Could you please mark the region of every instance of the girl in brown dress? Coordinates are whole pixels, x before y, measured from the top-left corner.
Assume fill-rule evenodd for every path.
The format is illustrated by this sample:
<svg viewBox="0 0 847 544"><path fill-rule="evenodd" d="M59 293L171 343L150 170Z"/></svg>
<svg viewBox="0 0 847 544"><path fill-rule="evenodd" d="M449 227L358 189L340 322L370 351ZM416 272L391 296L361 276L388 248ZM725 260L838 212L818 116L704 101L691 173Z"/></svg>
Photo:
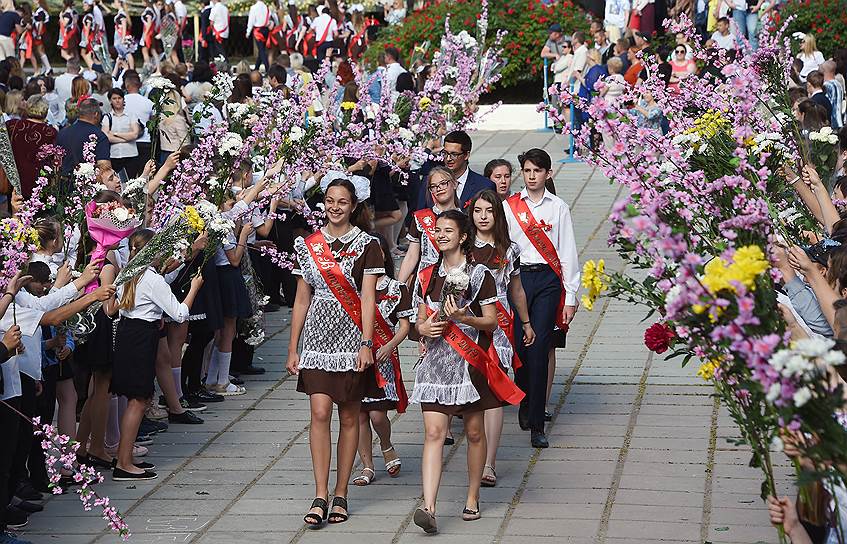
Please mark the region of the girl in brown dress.
<svg viewBox="0 0 847 544"><path fill-rule="evenodd" d="M435 236L441 255L437 263L421 274L417 328L422 337L426 339L426 352L416 368L416 377L411 402L421 403L425 430L425 441L422 459L422 471L424 506L414 513L414 522L428 533L436 532L436 500L442 472L442 450L450 416L462 415L468 447L468 474L469 484L463 519L470 522L479 518L479 492L486 453L483 411L503 405L489 386L486 375L470 362L468 356L459 352L447 338L464 335L466 348L472 341L484 354L491 342L491 334L497 326L496 310L497 292L494 278L486 266L471 264L469 255L472 247L471 221L459 210L449 210L439 215L435 227Z"/></svg>
<svg viewBox="0 0 847 544"><path fill-rule="evenodd" d="M498 302L498 323L511 320L511 326L498 326L493 335L493 342L499 362L505 370L512 369L515 358L513 342L521 341L528 346L534 342L535 334L530 324L526 298L520 278L520 248L510 239L507 222L499 194L485 189L471 199L469 207L474 226L472 256L473 262L484 265L492 272L496 283ZM482 487L496 487L496 457L503 426L503 407L497 407L485 411L485 431L487 442L487 455L482 480ZM510 299L514 304L514 316L510 307ZM501 319L500 312L504 314Z"/></svg>
<svg viewBox="0 0 847 544"><path fill-rule="evenodd" d="M394 278L394 264L392 256L384 239L380 239L386 273L377 280L376 291L377 310L394 333L388 343L379 348L375 356L380 374L386 381L380 396L364 398L361 405L359 439L359 454L363 467L361 473L353 481L354 485L361 486L369 485L375 478L371 425L378 435L386 471L392 477L398 477L401 467L401 461L391 441L391 422L386 413L391 410L405 411L405 391L399 369L392 359L392 354L399 357L395 350L407 337L410 328L409 317L418 310L413 307L408 287Z"/></svg>
<svg viewBox="0 0 847 544"><path fill-rule="evenodd" d="M297 238L295 248L298 265L292 272L299 277L292 317L287 369L292 374L298 374L297 390L309 395L311 418L309 437L316 491L312 507L304 518L305 523L317 527L324 521L339 523L348 520L347 487L358 446L360 404L363 398L379 396L374 370L373 340L377 278L384 273L383 257L378 241L367 233L369 222L363 200L367 198L367 187L358 189L346 178L332 180L326 188L324 202L328 224L307 239ZM337 478L331 512L327 502L331 452L330 425L334 403L338 405L340 427L337 448ZM296 351L302 335L302 351Z"/></svg>

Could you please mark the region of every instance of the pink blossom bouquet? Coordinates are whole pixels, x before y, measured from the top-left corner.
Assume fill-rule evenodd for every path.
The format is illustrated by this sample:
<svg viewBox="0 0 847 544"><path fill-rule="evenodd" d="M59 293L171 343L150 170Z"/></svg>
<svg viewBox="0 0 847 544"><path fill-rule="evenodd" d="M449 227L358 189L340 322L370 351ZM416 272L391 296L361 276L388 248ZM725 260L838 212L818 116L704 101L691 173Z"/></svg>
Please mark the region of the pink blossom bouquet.
<svg viewBox="0 0 847 544"><path fill-rule="evenodd" d="M118 202L112 202L99 204L92 201L85 206L85 214L89 235L97 243L91 255L92 261L105 259L106 255L110 248L134 232L142 223L131 208L127 208ZM86 287L85 292L91 292L98 287L99 282L95 280Z"/></svg>

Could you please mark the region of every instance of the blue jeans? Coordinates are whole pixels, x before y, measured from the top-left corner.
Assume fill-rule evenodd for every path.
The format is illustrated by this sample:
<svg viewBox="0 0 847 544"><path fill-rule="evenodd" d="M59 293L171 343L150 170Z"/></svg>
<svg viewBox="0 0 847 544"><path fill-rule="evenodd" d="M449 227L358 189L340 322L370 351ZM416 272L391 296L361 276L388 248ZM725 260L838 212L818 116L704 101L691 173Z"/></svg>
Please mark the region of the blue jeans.
<svg viewBox="0 0 847 544"><path fill-rule="evenodd" d="M758 49L758 34L759 18L758 13L753 13L746 10L732 9L732 18L737 28L736 32L739 39L739 46L741 42L740 37L742 36L748 40L752 51Z"/></svg>

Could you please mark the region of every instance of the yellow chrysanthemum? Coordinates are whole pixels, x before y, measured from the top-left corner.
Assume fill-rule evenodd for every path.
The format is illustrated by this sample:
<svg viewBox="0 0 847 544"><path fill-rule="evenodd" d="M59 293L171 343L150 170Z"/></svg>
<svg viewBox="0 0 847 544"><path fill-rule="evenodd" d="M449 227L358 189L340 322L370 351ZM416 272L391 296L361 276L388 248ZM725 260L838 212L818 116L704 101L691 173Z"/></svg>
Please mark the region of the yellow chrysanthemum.
<svg viewBox="0 0 847 544"><path fill-rule="evenodd" d="M194 206L189 206L184 210L183 214L188 224L191 229L197 232L201 232L205 227L204 221Z"/></svg>
<svg viewBox="0 0 847 544"><path fill-rule="evenodd" d="M37 231L31 227L25 227L15 219L7 219L0 223L0 228L3 232L4 237L11 240L28 245L38 247L40 243L39 237Z"/></svg>
<svg viewBox="0 0 847 544"><path fill-rule="evenodd" d="M349 101L345 101L341 103L341 106L342 110L349 111L355 109L357 103Z"/></svg>
<svg viewBox="0 0 847 544"><path fill-rule="evenodd" d="M693 127L685 131L686 134L696 134L704 139L711 138L721 132L730 133L732 125L728 119L719 111L715 111L710 109L700 117L695 120Z"/></svg>
<svg viewBox="0 0 847 544"><path fill-rule="evenodd" d="M755 244L737 249L731 264L720 258L715 258L704 267L704 276L701 281L706 288L713 294L726 290L735 292L735 282L744 285L747 289L754 290L756 278L768 270L769 264L761 248Z"/></svg>
<svg viewBox="0 0 847 544"><path fill-rule="evenodd" d="M701 364L697 372L697 376L707 381L713 380L715 371L720 366L718 360L710 360Z"/></svg>
<svg viewBox="0 0 847 544"><path fill-rule="evenodd" d="M597 261L589 260L584 263L581 280L583 286L589 292L581 297L581 302L586 309L591 310L596 300L602 293L608 289L608 277L605 273L605 264L603 258Z"/></svg>
<svg viewBox="0 0 847 544"><path fill-rule="evenodd" d="M424 97L420 99L419 103L419 107L423 110L427 110L430 105L432 101L429 97Z"/></svg>

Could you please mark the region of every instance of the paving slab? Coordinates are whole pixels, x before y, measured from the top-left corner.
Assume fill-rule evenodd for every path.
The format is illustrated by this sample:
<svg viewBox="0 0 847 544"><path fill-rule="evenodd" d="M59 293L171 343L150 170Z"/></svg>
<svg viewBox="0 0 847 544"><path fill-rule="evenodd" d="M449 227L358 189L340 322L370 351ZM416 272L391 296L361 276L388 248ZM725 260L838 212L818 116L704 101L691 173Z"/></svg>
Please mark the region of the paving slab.
<svg viewBox="0 0 847 544"><path fill-rule="evenodd" d="M758 495L759 472L746 466L750 453L724 441L737 435L724 409L716 410L711 388L695 376L696 368L650 356L643 344L644 310L616 301L600 300L592 313L581 309L570 330L567 349L558 350L553 392L548 407L556 415L548 430L551 449L531 450L528 435L517 428L516 409L508 407L498 459L498 487L481 490L482 520L469 524L459 519L466 495L466 450L459 421L453 425L457 445L444 449L445 467L439 498L439 544L614 544L776 542L776 533L770 526ZM208 408L205 425L173 429L157 438L149 456L161 467L159 480L131 485L106 481L98 487L126 514L135 543L265 544L432 543L410 521L421 500L422 417L417 406L394 418L393 440L404 463L399 479L389 478L381 469L371 487L350 489L351 521L317 531L304 528L302 518L314 494L308 439L308 400L295 390L296 380L285 375L283 362L288 343L289 312L266 314L267 341L256 350L255 364L268 370L264 376L247 378L248 394ZM607 214L621 191L588 165L554 163L556 191L570 204L581 259L604 257L610 270L621 269L619 257L606 246ZM95 513L83 513L75 496L50 497L43 513L34 516L21 535L34 543L97 544L118 542ZM517 153L532 147L546 148L556 160L562 158L563 140L554 134L529 131L493 131L475 134L471 166L479 172L489 160L504 156L514 162ZM407 386L411 388L416 350L411 342L400 349ZM784 457L776 454L780 489L791 492L790 467Z"/></svg>

